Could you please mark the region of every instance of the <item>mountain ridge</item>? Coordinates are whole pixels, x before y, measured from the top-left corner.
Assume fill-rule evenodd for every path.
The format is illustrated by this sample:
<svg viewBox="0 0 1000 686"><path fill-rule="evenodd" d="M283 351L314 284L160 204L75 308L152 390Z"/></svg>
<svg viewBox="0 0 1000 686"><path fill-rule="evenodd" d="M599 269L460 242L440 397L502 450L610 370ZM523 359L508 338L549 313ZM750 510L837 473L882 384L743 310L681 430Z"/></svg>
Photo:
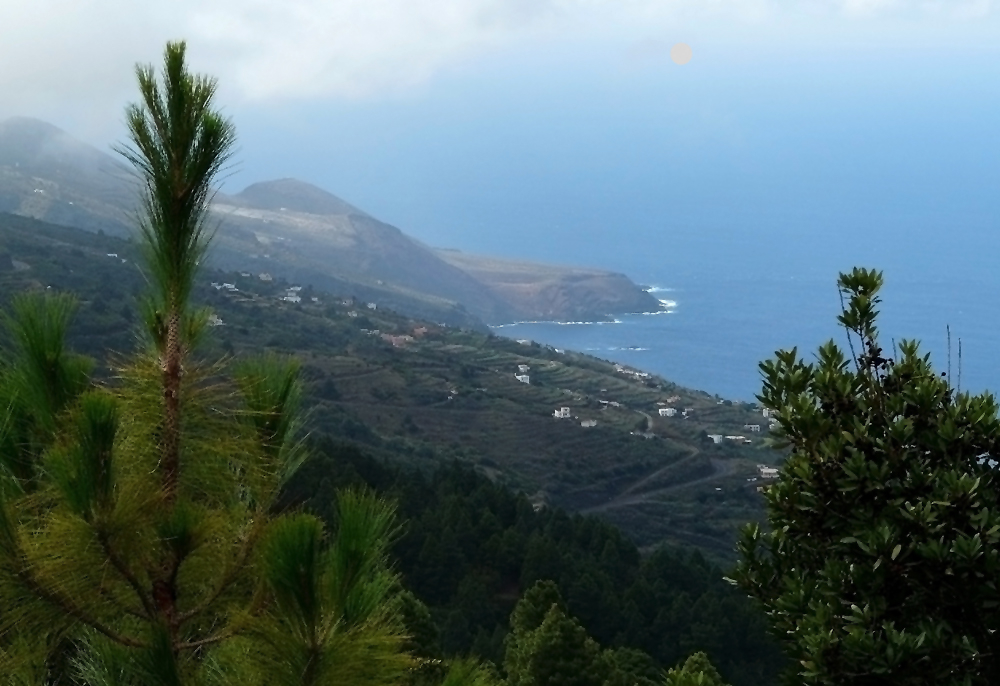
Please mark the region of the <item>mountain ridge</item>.
<svg viewBox="0 0 1000 686"><path fill-rule="evenodd" d="M510 267L501 273L466 260L444 259L443 254L332 194L300 180L287 178L255 183L234 194L218 193L211 207L214 217L220 221L212 262L221 268L265 273L311 284L332 291L350 293L411 314L457 326L483 327L483 323L503 323L527 319L599 319L623 312L652 311L660 304L624 276L600 270L568 270L567 268L534 264L530 270L521 269L522 283L514 285L509 281ZM0 122L0 211L95 232L129 236L138 196L135 175L115 158L77 140L57 127L36 119L20 117ZM533 273L533 283L523 283L524 273ZM587 273L585 289L579 275Z"/></svg>

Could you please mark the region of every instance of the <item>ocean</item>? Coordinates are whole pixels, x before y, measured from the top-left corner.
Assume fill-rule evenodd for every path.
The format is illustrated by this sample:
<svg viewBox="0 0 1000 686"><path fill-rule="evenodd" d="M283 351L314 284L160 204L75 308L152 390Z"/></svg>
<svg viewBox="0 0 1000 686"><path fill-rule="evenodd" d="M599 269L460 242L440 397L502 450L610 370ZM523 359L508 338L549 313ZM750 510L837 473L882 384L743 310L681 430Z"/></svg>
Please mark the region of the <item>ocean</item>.
<svg viewBox="0 0 1000 686"><path fill-rule="evenodd" d="M664 307L658 312L617 316L613 322L524 322L495 327L496 334L518 339L530 339L559 348L575 350L652 372L679 384L733 400L752 401L762 386L758 363L772 356L775 350L795 347L809 360L819 345L831 338L846 348L846 334L835 320L841 309L834 272L822 278L747 276L740 278L696 278L656 281L650 289ZM931 279L921 274L907 279L905 275L886 273L880 330L884 347L888 350L893 340L918 339L939 371L948 371L948 328L951 332L951 370L953 383L968 391L1000 390L1000 367L991 355L1000 337L1000 304L996 277Z"/></svg>

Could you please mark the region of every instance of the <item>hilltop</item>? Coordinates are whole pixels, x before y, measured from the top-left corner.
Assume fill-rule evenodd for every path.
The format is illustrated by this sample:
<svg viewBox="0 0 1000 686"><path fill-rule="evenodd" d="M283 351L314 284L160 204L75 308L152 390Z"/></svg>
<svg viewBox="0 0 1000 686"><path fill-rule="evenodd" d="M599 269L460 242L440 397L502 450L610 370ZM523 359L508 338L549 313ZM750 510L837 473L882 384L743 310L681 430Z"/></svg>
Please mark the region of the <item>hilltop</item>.
<svg viewBox="0 0 1000 686"><path fill-rule="evenodd" d="M522 319L603 318L615 313L657 310L658 301L622 275L591 269L587 287L582 289L574 270L535 264L521 274L531 276L526 288L511 288L503 273L447 258L401 231L326 191L293 178L256 183L233 195L217 194L212 211L220 222L212 264L221 269L247 269L378 302L401 312L450 325L485 328L482 323L502 323ZM81 142L52 125L34 119L18 118L0 122L0 211L59 224L126 237L129 233L137 196L132 174L115 158Z"/></svg>
<svg viewBox="0 0 1000 686"><path fill-rule="evenodd" d="M278 279L262 280L256 271L221 272L205 271L196 296L219 318L206 343L209 356L269 349L294 354L302 360L309 385L312 431L355 444L369 454L429 469L455 458L472 465L495 481L528 494L536 507L557 506L580 512L593 512L619 526L643 547L666 542L695 544L720 561L731 557L736 526L763 517L756 479L758 464L773 464L779 456L762 445L767 423L757 409L677 386L666 380L586 355L497 337L486 332L443 326L391 311L381 304ZM18 290L49 288L76 292L83 302L72 333L76 348L98 357L134 347L134 296L144 287L131 243L117 237L91 234L11 215L0 215L0 304ZM724 439L718 445L709 435L746 435L751 442ZM553 416L561 408L568 408L566 419ZM752 432L746 425L761 425L761 433Z"/></svg>

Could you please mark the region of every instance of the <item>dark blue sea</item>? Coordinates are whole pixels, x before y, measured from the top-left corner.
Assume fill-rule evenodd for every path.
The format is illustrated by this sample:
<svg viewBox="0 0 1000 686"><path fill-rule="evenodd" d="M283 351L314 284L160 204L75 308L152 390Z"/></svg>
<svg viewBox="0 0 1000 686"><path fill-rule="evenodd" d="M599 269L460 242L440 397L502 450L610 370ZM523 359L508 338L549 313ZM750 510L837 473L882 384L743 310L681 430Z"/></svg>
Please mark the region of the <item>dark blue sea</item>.
<svg viewBox="0 0 1000 686"><path fill-rule="evenodd" d="M560 348L573 349L653 372L679 384L735 400L752 400L761 387L758 363L778 349L796 347L810 360L819 344L832 338L846 348L846 335L835 319L840 310L835 271L816 277L770 277L763 275L728 278L721 272L712 276L657 280L649 286L664 307L660 312L619 316L609 323L518 323L494 329L499 335L531 339ZM987 275L966 279L957 271L947 278L908 274L906 269L888 270L883 297L881 327L883 343L888 350L893 339L918 339L940 372L948 369L948 328L951 332L951 370L953 383L971 391L1000 390L1000 367L994 354L1000 334L1000 279Z"/></svg>

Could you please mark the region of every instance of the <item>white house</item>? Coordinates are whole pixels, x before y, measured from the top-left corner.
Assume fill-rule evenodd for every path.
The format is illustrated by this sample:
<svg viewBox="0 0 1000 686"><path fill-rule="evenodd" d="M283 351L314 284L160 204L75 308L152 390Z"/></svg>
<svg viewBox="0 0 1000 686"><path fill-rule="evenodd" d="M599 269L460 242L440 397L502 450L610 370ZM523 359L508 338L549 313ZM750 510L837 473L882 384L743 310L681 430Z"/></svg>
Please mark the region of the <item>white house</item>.
<svg viewBox="0 0 1000 686"><path fill-rule="evenodd" d="M216 314L211 314L208 318L207 324L214 327L224 325L223 320Z"/></svg>
<svg viewBox="0 0 1000 686"><path fill-rule="evenodd" d="M761 464L758 464L757 467L759 476L764 479L774 479L778 478L779 473L778 469Z"/></svg>
<svg viewBox="0 0 1000 686"><path fill-rule="evenodd" d="M571 408L567 407L560 407L554 411L553 416L557 418L571 418Z"/></svg>
<svg viewBox="0 0 1000 686"><path fill-rule="evenodd" d="M368 304L367 302L367 308L371 310L376 310L377 308L377 304L373 302L369 302Z"/></svg>
<svg viewBox="0 0 1000 686"><path fill-rule="evenodd" d="M708 437L710 439L716 444L720 444L723 440L723 436L718 434L709 434Z"/></svg>
<svg viewBox="0 0 1000 686"><path fill-rule="evenodd" d="M760 432L761 428L759 424L745 424L743 428L746 430L753 432Z"/></svg>
<svg viewBox="0 0 1000 686"><path fill-rule="evenodd" d="M273 277L268 273L262 273L258 275L259 280L266 282L269 282L273 280Z"/></svg>
<svg viewBox="0 0 1000 686"><path fill-rule="evenodd" d="M581 427L588 428L593 427L597 425L597 421L592 419L581 420Z"/></svg>
<svg viewBox="0 0 1000 686"><path fill-rule="evenodd" d="M658 412L659 416L666 417L672 417L677 414L677 410L674 408L659 408Z"/></svg>
<svg viewBox="0 0 1000 686"><path fill-rule="evenodd" d="M519 373L524 374L530 371L530 366L525 364L520 364L519 363L518 368Z"/></svg>
<svg viewBox="0 0 1000 686"><path fill-rule="evenodd" d="M530 377L527 375L517 374L516 376L515 374L515 379L520 382L527 384L530 384Z"/></svg>

